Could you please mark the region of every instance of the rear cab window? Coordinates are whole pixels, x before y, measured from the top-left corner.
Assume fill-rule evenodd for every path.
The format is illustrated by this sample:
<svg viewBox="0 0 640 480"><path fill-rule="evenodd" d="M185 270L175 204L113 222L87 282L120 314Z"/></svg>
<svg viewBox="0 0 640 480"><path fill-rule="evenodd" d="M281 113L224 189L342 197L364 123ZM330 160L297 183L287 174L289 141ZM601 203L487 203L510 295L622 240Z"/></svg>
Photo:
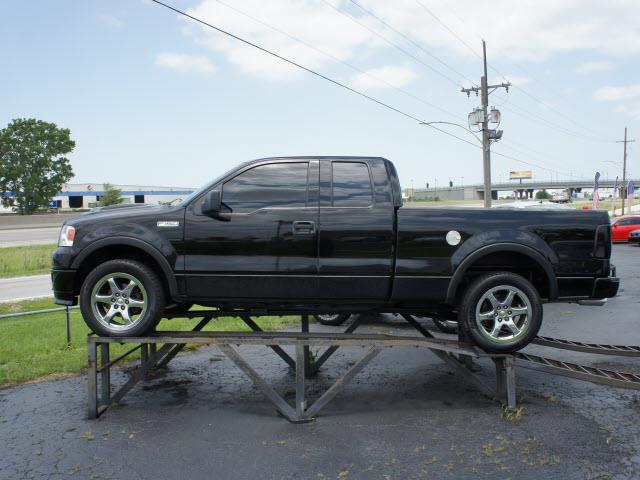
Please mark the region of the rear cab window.
<svg viewBox="0 0 640 480"><path fill-rule="evenodd" d="M367 164L362 162L341 162L332 162L332 200L331 205L335 207L370 207L373 203L373 191L371 181L371 176Z"/></svg>

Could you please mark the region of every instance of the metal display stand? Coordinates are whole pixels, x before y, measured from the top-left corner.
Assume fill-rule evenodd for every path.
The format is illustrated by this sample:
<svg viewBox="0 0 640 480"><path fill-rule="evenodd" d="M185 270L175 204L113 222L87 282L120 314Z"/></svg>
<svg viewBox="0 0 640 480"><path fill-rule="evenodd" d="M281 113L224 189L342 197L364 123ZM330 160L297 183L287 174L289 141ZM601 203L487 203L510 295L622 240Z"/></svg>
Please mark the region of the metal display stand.
<svg viewBox="0 0 640 480"><path fill-rule="evenodd" d="M88 336L88 417L94 419L118 402L152 370L163 368L188 344L215 345L258 387L284 417L295 423L312 421L322 408L384 348L395 347L425 347L471 380L487 395L511 407L516 406L515 362L513 356L489 354L466 342L436 338L410 315L402 315L422 336L412 336L377 334L353 334L360 324L360 316L341 333L310 333L308 313L302 315L301 332L264 332L252 318L258 315L247 312L213 310L175 313L172 317L202 318L192 331L180 332L157 332L149 336L123 338ZM241 345L263 345L272 349L295 373L295 405L291 405L248 363L235 346ZM309 404L306 395L305 381L316 375L321 367L341 347L365 347L365 353L317 399ZM140 366L132 373L124 384L112 392L111 369L140 348ZM216 317L238 316L251 328L252 332L201 332L203 328ZM496 366L496 383L494 389L483 379L471 371L472 358L490 358ZM136 345L111 361L110 345L115 343ZM310 358L309 347L327 347L315 360ZM285 345L295 347L294 358L284 350Z"/></svg>

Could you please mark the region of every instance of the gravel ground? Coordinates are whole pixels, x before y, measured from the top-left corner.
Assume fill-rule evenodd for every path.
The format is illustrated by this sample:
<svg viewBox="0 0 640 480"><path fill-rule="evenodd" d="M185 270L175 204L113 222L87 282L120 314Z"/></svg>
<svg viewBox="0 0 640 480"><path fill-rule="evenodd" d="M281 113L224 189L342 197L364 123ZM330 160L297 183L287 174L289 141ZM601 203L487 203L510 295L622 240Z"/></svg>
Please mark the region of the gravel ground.
<svg viewBox="0 0 640 480"><path fill-rule="evenodd" d="M594 385L523 368L517 368L518 395L523 410L520 420L508 421L497 404L482 395L471 383L422 348L387 348L322 411L315 423L296 425L287 423L229 360L212 346L175 358L168 370L132 389L121 406L111 409L97 421L86 420L86 378L81 376L29 384L0 391L0 478L106 478L110 479L175 478L253 479L257 478L344 479L452 479L456 478L517 479L605 479L640 478L640 392ZM623 245L614 247L614 258L624 282L624 291L603 308L568 305L546 305L543 335L586 341L639 345L640 337L637 326L640 297L640 248ZM280 359L263 347L241 347L242 353L278 391L293 396L293 376ZM610 369L640 372L640 358L608 357L530 347L531 352ZM316 397L362 353L360 349L340 349L308 387L309 397ZM391 316L368 319L362 331L397 329L409 333L408 326ZM493 382L493 370L488 363L481 363L480 375ZM114 373L114 382L123 381L126 369Z"/></svg>

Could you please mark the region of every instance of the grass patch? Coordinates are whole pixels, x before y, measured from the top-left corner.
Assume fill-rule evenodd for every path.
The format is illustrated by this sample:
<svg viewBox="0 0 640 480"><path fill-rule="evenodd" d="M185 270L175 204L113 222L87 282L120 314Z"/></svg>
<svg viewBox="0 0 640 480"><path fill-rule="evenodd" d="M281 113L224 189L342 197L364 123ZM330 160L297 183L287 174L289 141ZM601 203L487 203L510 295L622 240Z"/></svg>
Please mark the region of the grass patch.
<svg viewBox="0 0 640 480"><path fill-rule="evenodd" d="M590 200L578 199L566 205L576 209L582 209L586 204L591 210L594 203ZM609 198L600 200L598 210L611 211L613 208L613 202L611 198ZM621 215L622 199L618 198L616 202L616 216ZM625 202L625 214L629 214L628 208L630 206L628 202ZM634 206L640 204L640 200L635 198L632 204Z"/></svg>
<svg viewBox="0 0 640 480"><path fill-rule="evenodd" d="M49 244L45 245L34 245L0 248L0 278L47 273L51 270L52 256L53 252L57 248L55 244Z"/></svg>
<svg viewBox="0 0 640 480"><path fill-rule="evenodd" d="M53 375L75 374L86 368L87 358L86 337L89 331L78 310L72 310L71 316L72 336L72 345L68 349L66 342L65 311L6 319L0 319L0 386L8 386ZM49 298L21 302L0 304L0 314L36 310L56 307ZM211 322L204 330L211 331L249 331L248 327L238 318L220 318ZM300 320L298 316L276 317L260 317L257 322L265 330L277 330ZM157 330L190 330L198 323L198 319L173 319L161 321ZM132 346L126 345L111 344L111 356L115 357ZM139 357L139 351L128 357L133 360Z"/></svg>

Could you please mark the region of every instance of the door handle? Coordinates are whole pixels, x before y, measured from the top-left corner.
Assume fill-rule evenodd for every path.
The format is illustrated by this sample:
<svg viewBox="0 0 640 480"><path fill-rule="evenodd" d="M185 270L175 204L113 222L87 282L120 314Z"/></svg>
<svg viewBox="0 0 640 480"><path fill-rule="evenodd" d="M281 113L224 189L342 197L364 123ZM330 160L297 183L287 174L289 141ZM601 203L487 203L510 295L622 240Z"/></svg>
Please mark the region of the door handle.
<svg viewBox="0 0 640 480"><path fill-rule="evenodd" d="M312 221L294 221L292 228L294 234L311 234L315 233L315 223Z"/></svg>

